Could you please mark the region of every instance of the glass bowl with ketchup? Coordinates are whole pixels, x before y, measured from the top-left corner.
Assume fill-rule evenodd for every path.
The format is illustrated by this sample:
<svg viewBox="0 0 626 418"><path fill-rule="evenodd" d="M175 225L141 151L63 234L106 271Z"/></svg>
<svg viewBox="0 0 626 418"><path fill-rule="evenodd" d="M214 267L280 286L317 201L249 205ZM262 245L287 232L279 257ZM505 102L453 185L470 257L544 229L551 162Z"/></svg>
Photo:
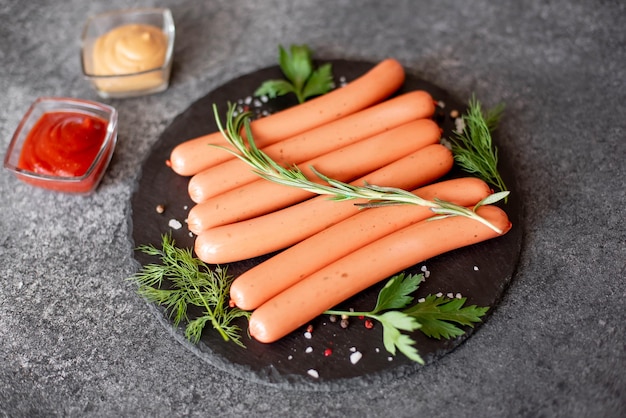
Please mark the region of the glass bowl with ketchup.
<svg viewBox="0 0 626 418"><path fill-rule="evenodd" d="M4 167L13 173L18 179L35 186L57 191L81 194L89 194L94 191L100 182L110 162L117 140L117 130L118 114L115 108L96 102L71 98L43 97L37 99L30 107L19 124L9 145L4 161Z"/></svg>
<svg viewBox="0 0 626 418"><path fill-rule="evenodd" d="M172 64L175 35L175 28L171 11L166 8L144 8L108 12L89 17L82 32L81 62L83 74L90 82L101 98L124 98L157 93L168 89Z"/></svg>

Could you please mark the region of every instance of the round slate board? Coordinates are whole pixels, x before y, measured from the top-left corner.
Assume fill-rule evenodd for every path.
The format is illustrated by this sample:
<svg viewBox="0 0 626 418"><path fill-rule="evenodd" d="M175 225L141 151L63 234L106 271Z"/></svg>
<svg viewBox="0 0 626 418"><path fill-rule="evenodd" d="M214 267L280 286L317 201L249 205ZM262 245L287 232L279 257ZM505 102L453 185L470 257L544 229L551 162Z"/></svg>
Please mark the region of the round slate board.
<svg viewBox="0 0 626 418"><path fill-rule="evenodd" d="M365 328L363 320L354 318L345 330L324 315L311 322L314 330L310 339L304 337L304 327L273 344L259 343L244 334L245 349L224 340L207 325L199 344L189 343L184 336L184 324L174 328L164 308L149 304L156 317L183 346L211 365L249 380L287 388L326 390L384 382L418 371L422 367L399 354L392 358L382 345L382 326L376 323L373 329ZM237 78L216 89L194 103L174 120L163 133L142 167L142 173L132 198L132 238L135 245L150 244L160 247L162 234L170 232L178 247L193 248L194 239L184 224L188 211L194 205L187 193L188 178L177 175L165 165L172 149L180 142L217 130L211 107L216 104L221 115L225 115L228 102L247 103L258 86L265 80L282 77L279 67L269 67ZM460 294L467 298L467 304L491 307L485 319L499 302L516 269L522 241L522 208L517 195L513 173L504 155L500 155L500 170L511 194L505 208L514 226L508 234L493 240L445 254L415 266L406 272L419 273L425 267L431 275L420 287L415 299L430 294ZM404 86L398 93L419 89L429 91L435 100L445 104L434 117L444 130L444 138L452 135L454 120L448 115L451 110L465 111L465 106L439 87L408 74ZM411 335L420 354L428 364L453 350L478 328L468 328L464 336L451 340L439 340L428 338L418 331ZM337 84L360 76L372 67L372 63L341 60L331 61ZM373 308L377 295L386 280L342 304L343 309L369 310ZM291 97L283 97L263 103L250 102L251 109L273 112L295 104ZM236 276L262 261L266 256L227 265L228 271ZM135 258L142 265L158 261L136 251ZM351 364L350 356L356 349L363 355L357 364ZM183 223L182 229L172 229L168 224L173 219ZM163 204L166 212L159 214L154 208ZM448 177L464 175L456 168ZM316 370L320 377L308 375L309 370ZM325 349L332 349L332 355L325 356ZM245 330L247 325L242 319L240 326Z"/></svg>

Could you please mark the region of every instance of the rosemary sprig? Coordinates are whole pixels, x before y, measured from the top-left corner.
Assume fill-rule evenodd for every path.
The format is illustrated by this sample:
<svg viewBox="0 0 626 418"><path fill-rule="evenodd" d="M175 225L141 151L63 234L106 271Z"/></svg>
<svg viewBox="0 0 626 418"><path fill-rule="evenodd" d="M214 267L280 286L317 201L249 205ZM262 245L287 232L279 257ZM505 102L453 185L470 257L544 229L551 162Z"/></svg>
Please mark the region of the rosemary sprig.
<svg viewBox="0 0 626 418"><path fill-rule="evenodd" d="M498 171L498 152L492 141L492 132L496 129L504 109L502 104L488 110L482 111L480 102L473 96L468 103L467 113L462 116L464 127L461 132L455 132L454 138L450 138L451 147L455 160L463 170L473 174L502 191L506 190L506 186Z"/></svg>
<svg viewBox="0 0 626 418"><path fill-rule="evenodd" d="M206 324L210 323L219 333L225 341L232 341L243 347L240 328L232 323L237 317L249 317L250 313L236 308L227 307L227 299L233 278L227 274L226 269L219 266L212 270L203 262L193 256L191 250L178 248L170 235L162 235L162 250L152 245L141 245L137 249L148 255L160 257L161 264L147 264L129 279L138 285L138 293L148 301L165 306L176 327L183 321L187 321L185 332L186 338L192 342L197 343ZM203 311L202 315L192 320L188 319L187 312L189 306L199 306ZM165 279L172 285L163 288Z"/></svg>
<svg viewBox="0 0 626 418"><path fill-rule="evenodd" d="M229 103L225 129L220 121L217 106L213 106L215 118L218 128L226 140L234 149L219 146L250 165L255 173L265 179L283 185L300 188L321 195L329 195L332 200L342 201L346 200L363 199L366 203L355 203L362 207L371 207L401 204L409 204L427 207L436 214L437 218L449 216L464 216L482 223L500 234L501 230L476 213L476 209L482 205L494 203L508 196L509 192L505 191L491 195L471 209L438 199L431 201L422 198L412 193L398 188L378 186L366 183L361 186L351 185L328 177L312 168L313 172L326 183L322 184L309 180L296 165L286 168L277 163L255 145L250 126L250 114L246 112L235 114L235 106ZM241 133L243 129L247 141Z"/></svg>

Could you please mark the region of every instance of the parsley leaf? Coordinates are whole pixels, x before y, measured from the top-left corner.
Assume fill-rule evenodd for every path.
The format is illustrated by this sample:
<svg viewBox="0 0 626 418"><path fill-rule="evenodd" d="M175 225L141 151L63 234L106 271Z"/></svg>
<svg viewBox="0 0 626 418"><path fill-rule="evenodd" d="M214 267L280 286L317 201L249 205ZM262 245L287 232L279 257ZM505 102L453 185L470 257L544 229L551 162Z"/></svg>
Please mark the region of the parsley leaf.
<svg viewBox="0 0 626 418"><path fill-rule="evenodd" d="M282 46L279 46L279 64L282 71L286 77L293 85L296 90L302 90L306 81L313 70L311 55L311 52L306 45L292 45L290 49L291 57Z"/></svg>
<svg viewBox="0 0 626 418"><path fill-rule="evenodd" d="M290 82L286 80L277 79L275 80L269 80L264 82L255 92L255 96L261 96L265 95L271 98L274 98L291 93L295 93L294 86Z"/></svg>
<svg viewBox="0 0 626 418"><path fill-rule="evenodd" d="M303 103L307 99L311 97L323 94L331 90L334 86L332 74L332 65L327 63L314 70L312 59L312 54L307 45L291 45L289 52L279 45L279 66L284 75L286 80L275 79L265 81L261 85L254 93L255 96L261 96L266 95L271 98L274 98L291 93L295 94L299 103Z"/></svg>
<svg viewBox="0 0 626 418"><path fill-rule="evenodd" d="M400 332L401 330L408 331L413 331L419 328L420 324L413 318L399 311L391 311L379 316L372 316L376 319L383 325L383 344L386 350L394 356L396 353L396 348L410 359L424 365L423 360L414 346L415 342L408 336Z"/></svg>
<svg viewBox="0 0 626 418"><path fill-rule="evenodd" d="M421 324L420 330L429 337L439 339L443 338L448 339L463 335L464 331L454 324L473 327L473 324L481 321L481 317L487 312L488 307L478 307L474 305L463 307L467 298L451 299L444 297L439 297L432 295L428 295L423 302L418 303L404 310L403 312L415 319Z"/></svg>
<svg viewBox="0 0 626 418"><path fill-rule="evenodd" d="M331 90L334 85L332 71L332 65L327 62L311 73L305 84L302 95L305 100L310 97L323 94Z"/></svg>
<svg viewBox="0 0 626 418"><path fill-rule="evenodd" d="M400 331L412 332L419 329L428 337L439 339L443 338L450 339L461 335L465 332L455 324L471 326L485 314L488 308L472 306L464 307L466 298L454 299L429 295L423 301L406 308L413 300L411 294L415 292L423 280L423 274L407 275L401 273L392 277L380 291L374 309L367 312L328 310L326 314L367 317L380 322L383 328L383 344L386 350L394 356L398 350L411 360L424 365L423 360L415 347L415 341L408 335Z"/></svg>
<svg viewBox="0 0 626 418"><path fill-rule="evenodd" d="M399 311L389 311L381 315L375 315L371 317L378 320L383 326L383 342L385 349L395 356L396 348L410 359L424 365L423 360L414 346L415 342L405 334L401 334L400 330L411 332L420 328L420 324L414 318Z"/></svg>
<svg viewBox="0 0 626 418"><path fill-rule="evenodd" d="M372 312L377 313L384 310L397 309L403 308L413 301L413 297L409 295L417 290L418 286L423 280L423 275L410 275L406 277L404 273L400 273L390 279L379 293L376 305Z"/></svg>

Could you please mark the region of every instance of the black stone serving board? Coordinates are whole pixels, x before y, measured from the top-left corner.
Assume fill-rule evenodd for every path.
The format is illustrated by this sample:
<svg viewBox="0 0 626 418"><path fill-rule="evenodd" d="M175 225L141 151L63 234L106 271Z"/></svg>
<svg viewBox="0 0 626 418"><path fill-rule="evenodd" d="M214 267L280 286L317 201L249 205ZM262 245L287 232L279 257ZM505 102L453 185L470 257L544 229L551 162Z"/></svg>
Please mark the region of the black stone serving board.
<svg viewBox="0 0 626 418"><path fill-rule="evenodd" d="M320 390L338 389L387 381L416 372L456 348L481 325L468 329L464 336L449 341L427 338L417 330L411 335L417 342L417 348L427 364L421 367L399 353L394 358L383 348L381 324L375 324L373 329L366 328L361 319L352 319L347 330L323 316L311 322L314 330L310 339L305 338L303 328L272 344L258 343L246 334L246 322L241 320L245 349L225 341L207 325L199 344L192 344L184 338L184 324L174 327L163 307L149 304L156 317L183 346L211 365L243 378L262 383L289 388ZM283 77L278 66L259 70L230 81L193 103L166 128L143 164L141 175L131 201L132 238L134 245L151 244L160 247L162 233L171 233L178 247L193 248L194 238L189 232L185 223L188 211L193 205L187 193L188 178L176 174L165 164L172 149L180 142L217 130L211 106L216 103L221 115L225 115L228 102L250 103L251 110L276 111L295 104L294 99L286 96L263 103L254 102L253 92L265 80ZM491 307L485 320L496 307L512 278L518 262L522 238L522 207L517 194L513 169L500 152L500 170L511 194L505 208L513 224L512 230L503 237L448 253L415 266L407 272L418 273L425 267L431 275L420 287L414 299L432 293L458 293L467 298L467 304ZM438 109L435 118L444 130L443 137L450 137L455 126L449 111L454 109L462 113L466 106L442 89L409 73L399 93L420 89L430 92L435 100L446 105ZM368 62L341 60L332 60L336 84L359 77L374 65ZM366 310L373 308L378 292L386 280L342 304L343 308ZM266 256L227 265L232 275L238 275L262 261ZM135 258L142 265L157 261L135 250ZM349 358L354 349L363 354L361 360L353 365ZM171 218L181 222L183 227L175 230L168 225ZM316 378L307 373L312 368L320 375ZM457 168L448 177L463 175ZM164 213L156 212L157 205L164 205ZM328 357L324 353L328 347L333 351ZM176 353L172 353L172 361L178 361Z"/></svg>

